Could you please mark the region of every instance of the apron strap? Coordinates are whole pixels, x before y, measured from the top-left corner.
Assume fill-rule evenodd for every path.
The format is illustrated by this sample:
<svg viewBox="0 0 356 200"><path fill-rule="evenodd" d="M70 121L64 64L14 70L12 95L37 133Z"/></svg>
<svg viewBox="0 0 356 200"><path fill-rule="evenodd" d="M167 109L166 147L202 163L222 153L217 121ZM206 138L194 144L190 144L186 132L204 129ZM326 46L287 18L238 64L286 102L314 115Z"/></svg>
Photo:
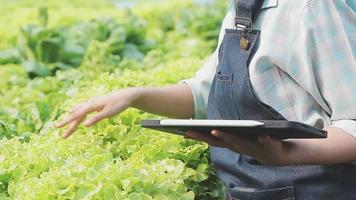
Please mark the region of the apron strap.
<svg viewBox="0 0 356 200"><path fill-rule="evenodd" d="M253 24L257 17L262 6L264 0L235 0L236 4L235 8L236 8L235 26L240 32L241 37L240 41L240 45L241 49L243 49L248 50L250 46L251 42L251 33L253 28Z"/></svg>

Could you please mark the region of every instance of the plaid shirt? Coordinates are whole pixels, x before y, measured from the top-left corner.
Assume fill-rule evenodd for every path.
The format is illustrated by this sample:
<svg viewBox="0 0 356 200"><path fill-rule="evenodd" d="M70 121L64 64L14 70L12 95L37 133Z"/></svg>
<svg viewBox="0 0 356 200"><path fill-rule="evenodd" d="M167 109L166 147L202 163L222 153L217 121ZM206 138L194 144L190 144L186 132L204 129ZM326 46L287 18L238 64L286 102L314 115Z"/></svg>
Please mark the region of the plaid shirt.
<svg viewBox="0 0 356 200"><path fill-rule="evenodd" d="M356 64L355 60L356 50L356 0L265 0L259 17L253 28L261 31L259 47L249 66L252 85L255 94L258 99L274 108L289 120L302 122L313 126L318 121L323 121L325 126L333 126L341 128L356 137L356 97ZM194 97L196 118L205 118L208 96L218 61L218 50L224 35L224 30L234 28L235 10L233 6L224 19L219 39L219 47L198 72L194 78L183 81L191 87Z"/></svg>

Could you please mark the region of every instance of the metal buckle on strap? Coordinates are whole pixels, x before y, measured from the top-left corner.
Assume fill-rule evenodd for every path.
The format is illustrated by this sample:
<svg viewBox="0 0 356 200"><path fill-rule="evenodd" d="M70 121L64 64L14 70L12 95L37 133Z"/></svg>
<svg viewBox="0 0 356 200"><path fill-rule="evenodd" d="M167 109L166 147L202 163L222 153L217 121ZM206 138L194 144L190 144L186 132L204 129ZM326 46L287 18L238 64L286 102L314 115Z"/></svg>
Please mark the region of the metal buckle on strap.
<svg viewBox="0 0 356 200"><path fill-rule="evenodd" d="M251 42L251 36L253 25L252 20L249 18L240 17L236 17L235 20L236 29L239 31L240 35L240 48L245 49L243 50L248 50L250 46ZM243 23L240 22L245 22Z"/></svg>

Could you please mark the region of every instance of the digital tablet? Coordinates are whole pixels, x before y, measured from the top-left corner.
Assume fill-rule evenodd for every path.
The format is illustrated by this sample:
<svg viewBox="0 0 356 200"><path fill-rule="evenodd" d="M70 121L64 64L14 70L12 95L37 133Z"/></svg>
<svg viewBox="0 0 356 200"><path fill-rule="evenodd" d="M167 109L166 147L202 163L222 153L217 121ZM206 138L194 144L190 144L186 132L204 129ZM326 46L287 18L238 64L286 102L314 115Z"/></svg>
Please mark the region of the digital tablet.
<svg viewBox="0 0 356 200"><path fill-rule="evenodd" d="M217 130L224 131L236 134L248 136L255 137L262 134L267 134L274 138L283 140L284 139L290 139L294 138L298 139L323 138L327 138L327 131L307 125L302 123L290 121L260 120L254 121L256 120L187 120L165 119L160 120L158 119L150 119L148 120L144 120L140 123L142 127L179 135L184 135L188 131L193 131L205 133L209 134L213 130Z"/></svg>

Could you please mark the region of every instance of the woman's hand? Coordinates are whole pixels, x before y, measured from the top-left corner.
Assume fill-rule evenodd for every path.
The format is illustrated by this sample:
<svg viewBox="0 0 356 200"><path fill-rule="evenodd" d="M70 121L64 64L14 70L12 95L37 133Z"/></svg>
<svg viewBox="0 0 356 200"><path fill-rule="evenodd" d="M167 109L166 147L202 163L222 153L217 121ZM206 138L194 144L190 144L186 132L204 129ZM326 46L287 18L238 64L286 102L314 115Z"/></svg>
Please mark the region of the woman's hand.
<svg viewBox="0 0 356 200"><path fill-rule="evenodd" d="M82 122L85 126L89 127L93 125L99 121L105 118L112 117L117 114L122 112L133 104L138 95L137 91L134 87L129 89L121 90L117 91L105 96L92 98L88 101L76 106L70 111L70 115L62 121L57 123L56 127L61 128L68 125L68 128L64 134L64 138L68 138ZM98 113L88 118L86 116L94 112Z"/></svg>
<svg viewBox="0 0 356 200"><path fill-rule="evenodd" d="M235 152L251 156L263 164L279 166L292 165L326 165L343 163L354 162L356 161L356 138L339 128L333 127L329 127L324 130L328 130L328 138L324 139L293 139L281 141L273 139L267 135L260 136L256 139L249 138L240 136L236 134L222 132L215 130L210 134L199 133L195 132L187 132L187 138L199 140L218 147L227 148Z"/></svg>
<svg viewBox="0 0 356 200"><path fill-rule="evenodd" d="M220 131L216 130L212 130L211 135L195 132L187 132L186 138L194 139L202 141L207 143L210 145L219 147L223 148L227 148L238 153L248 155L254 158L263 164L270 165L286 165L290 164L291 160L291 152L293 148L293 144L289 142L282 141L274 139L267 135L262 135L257 138L253 138L245 137L235 134Z"/></svg>
<svg viewBox="0 0 356 200"><path fill-rule="evenodd" d="M117 91L105 96L100 97L96 97L75 107L70 111L70 115L65 119L57 124L57 127L60 128L68 125L68 128L64 134L64 138L68 138L82 122L86 126L91 126L101 120L115 115L122 112L129 107L133 107L147 112L174 118L190 118L194 117L194 102L192 93L189 86L185 84L179 84L170 86L154 88L150 87L143 87L131 88ZM99 112L88 119L87 116L94 112Z"/></svg>

